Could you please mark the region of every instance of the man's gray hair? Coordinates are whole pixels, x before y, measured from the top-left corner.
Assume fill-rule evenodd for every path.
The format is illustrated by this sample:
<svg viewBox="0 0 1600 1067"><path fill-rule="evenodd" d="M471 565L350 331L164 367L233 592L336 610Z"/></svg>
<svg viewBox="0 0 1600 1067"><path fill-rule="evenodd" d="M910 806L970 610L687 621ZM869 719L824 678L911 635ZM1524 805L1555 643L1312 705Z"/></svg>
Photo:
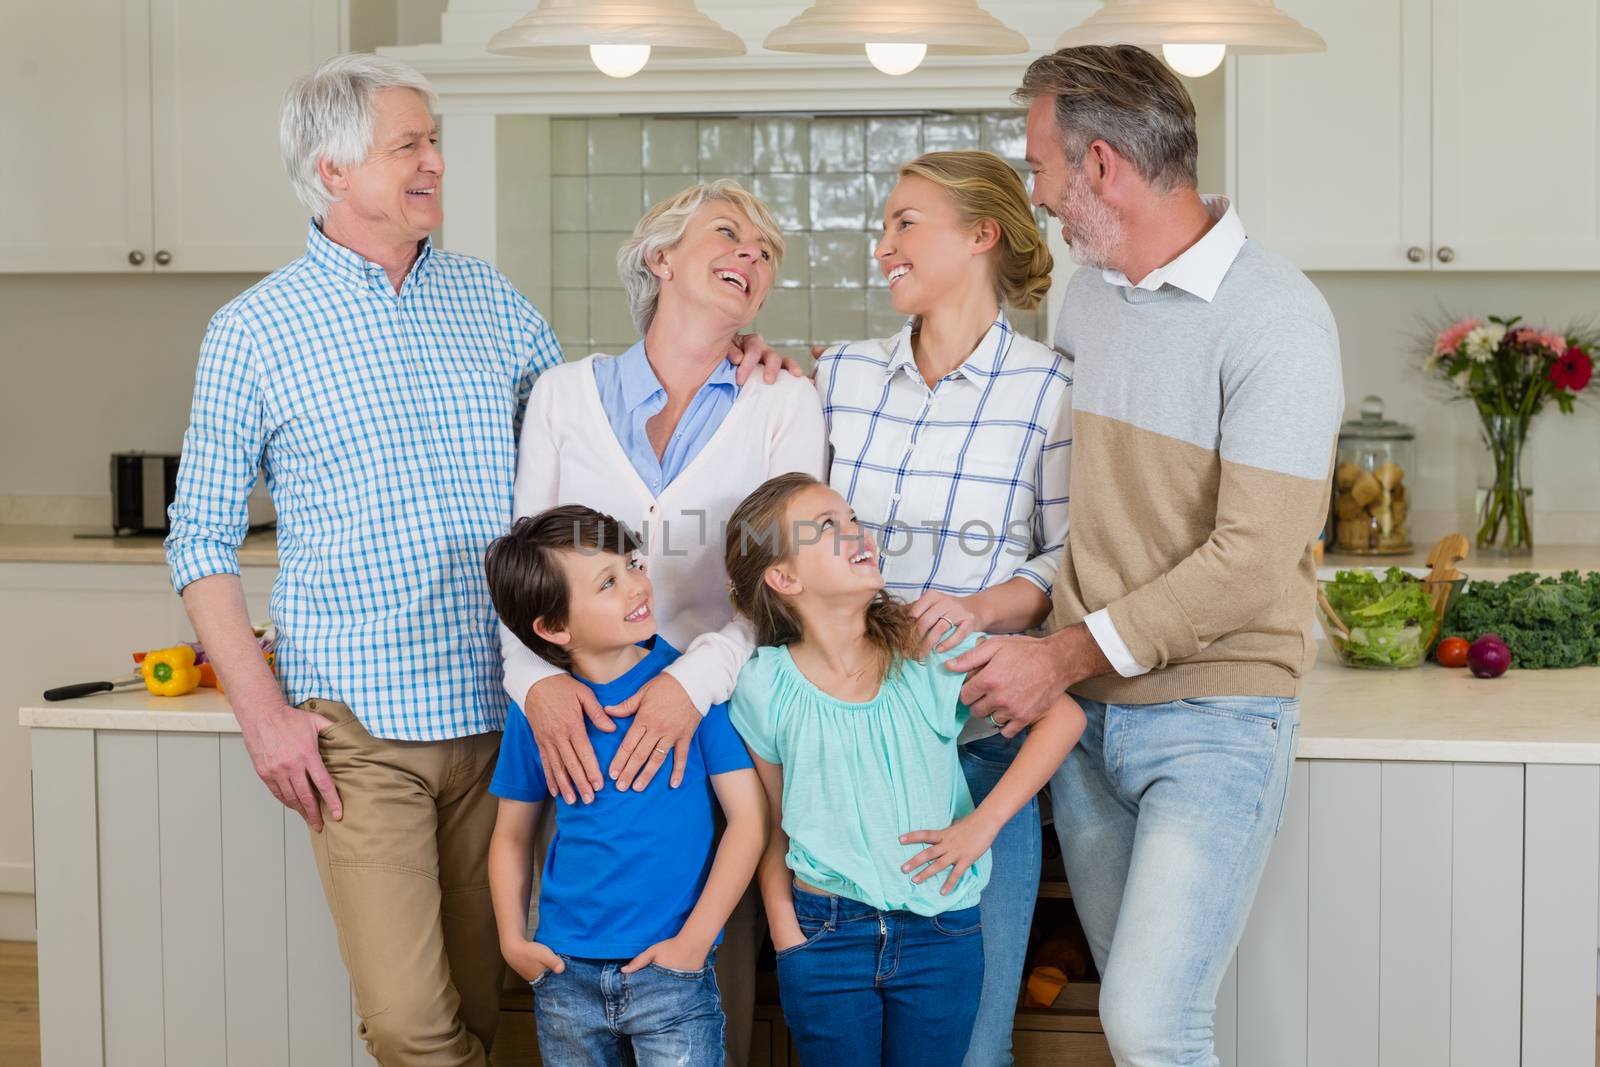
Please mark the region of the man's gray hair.
<svg viewBox="0 0 1600 1067"><path fill-rule="evenodd" d="M319 161L326 160L340 167L355 167L365 160L372 146L375 97L386 88L406 88L420 93L431 112L438 98L421 73L397 60L367 53L350 53L331 58L314 71L294 81L284 99L280 123L280 148L285 168L298 198L320 222L336 198L329 193L318 172Z"/></svg>
<svg viewBox="0 0 1600 1067"><path fill-rule="evenodd" d="M1103 140L1130 163L1146 182L1160 193L1195 185L1198 150L1193 102L1181 81L1158 57L1133 45L1071 47L1037 58L1028 68L1015 98L1025 102L1047 95L1055 99L1055 115L1068 162L1077 167L1092 141Z"/></svg>
<svg viewBox="0 0 1600 1067"><path fill-rule="evenodd" d="M631 315L641 335L647 332L656 312L660 289L660 280L651 268L658 255L682 241L694 212L712 200L727 202L744 213L770 247L774 273L781 263L785 246L784 237L774 216L766 204L731 179L717 179L698 183L655 205L641 218L632 235L620 248L617 255L618 272L625 291Z"/></svg>

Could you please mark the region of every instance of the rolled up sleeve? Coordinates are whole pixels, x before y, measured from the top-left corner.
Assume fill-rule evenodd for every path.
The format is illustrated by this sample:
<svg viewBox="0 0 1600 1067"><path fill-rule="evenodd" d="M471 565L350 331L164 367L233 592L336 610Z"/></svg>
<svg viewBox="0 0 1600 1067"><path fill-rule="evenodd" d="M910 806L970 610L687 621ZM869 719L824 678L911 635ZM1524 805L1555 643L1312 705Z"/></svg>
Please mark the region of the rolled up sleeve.
<svg viewBox="0 0 1600 1067"><path fill-rule="evenodd" d="M253 342L241 322L225 312L212 319L202 343L188 428L184 436L174 501L168 511L170 532L164 544L174 587L180 594L187 585L215 573L239 573L237 550L248 530L248 499L263 461L266 422Z"/></svg>
<svg viewBox="0 0 1600 1067"><path fill-rule="evenodd" d="M1061 563L1063 549L1069 526L1069 495L1071 460L1071 394L1070 385L1064 393L1036 462L1035 478L1036 484L1033 521L1034 555L1016 568L1013 577L1024 577L1040 587L1047 597L1052 594L1053 584Z"/></svg>

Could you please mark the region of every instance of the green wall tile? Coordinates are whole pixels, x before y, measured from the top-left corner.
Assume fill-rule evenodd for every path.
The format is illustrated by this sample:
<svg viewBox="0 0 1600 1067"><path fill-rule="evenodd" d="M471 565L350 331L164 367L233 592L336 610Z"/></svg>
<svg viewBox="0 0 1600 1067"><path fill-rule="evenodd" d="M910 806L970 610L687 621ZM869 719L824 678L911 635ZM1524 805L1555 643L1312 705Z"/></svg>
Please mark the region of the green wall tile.
<svg viewBox="0 0 1600 1067"><path fill-rule="evenodd" d="M753 194L765 202L785 231L811 228L811 220L809 193L810 179L804 175L757 174L753 177L751 190Z"/></svg>
<svg viewBox="0 0 1600 1067"><path fill-rule="evenodd" d="M776 286L782 288L808 288L810 284L810 272L809 265L811 237L808 233L793 230L784 232L785 244L785 255L775 281Z"/></svg>
<svg viewBox="0 0 1600 1067"><path fill-rule="evenodd" d="M587 342L589 337L589 291L585 289L554 289L552 299L551 324L558 338L567 338Z"/></svg>
<svg viewBox="0 0 1600 1067"><path fill-rule="evenodd" d="M552 189L552 228L558 232L583 232L588 229L587 204L588 187L587 179L580 177L555 177L551 179Z"/></svg>
<svg viewBox="0 0 1600 1067"><path fill-rule="evenodd" d="M886 172L897 172L900 167L920 154L920 118L868 118L866 129L866 168L871 171Z"/></svg>
<svg viewBox="0 0 1600 1067"><path fill-rule="evenodd" d="M810 291L802 289L774 289L769 295L755 323L755 328L769 344L806 344L810 336Z"/></svg>
<svg viewBox="0 0 1600 1067"><path fill-rule="evenodd" d="M697 123L692 119L645 120L642 125L642 168L645 174L693 175L698 169L696 131Z"/></svg>
<svg viewBox="0 0 1600 1067"><path fill-rule="evenodd" d="M757 174L800 174L809 171L809 144L808 121L796 118L756 119L752 124L753 136L753 172Z"/></svg>
<svg viewBox="0 0 1600 1067"><path fill-rule="evenodd" d="M609 232L590 232L589 237L589 260L588 283L591 288L602 289L621 289L621 283L616 267L616 255L622 244L630 235L625 233Z"/></svg>
<svg viewBox="0 0 1600 1067"><path fill-rule="evenodd" d="M866 291L862 289L819 289L811 290L811 341L820 345L862 339L867 336Z"/></svg>
<svg viewBox="0 0 1600 1067"><path fill-rule="evenodd" d="M638 340L638 333L629 313L626 299L621 291L607 291L597 290L590 293L590 328L595 350L619 355Z"/></svg>
<svg viewBox="0 0 1600 1067"><path fill-rule="evenodd" d="M750 119L704 119L699 122L699 172L704 173L751 173L753 166L753 125Z"/></svg>
<svg viewBox="0 0 1600 1067"><path fill-rule="evenodd" d="M981 137L979 117L975 115L933 116L924 120L922 126L924 152L951 150L975 150L981 148Z"/></svg>
<svg viewBox="0 0 1600 1067"><path fill-rule="evenodd" d="M587 173L587 119L555 119L551 121L551 174L559 176L583 175Z"/></svg>
<svg viewBox="0 0 1600 1067"><path fill-rule="evenodd" d="M588 240L586 232L558 232L552 235L551 277L557 287L568 286L572 287L587 286L588 268Z"/></svg>
<svg viewBox="0 0 1600 1067"><path fill-rule="evenodd" d="M634 118L596 118L588 122L588 173L592 175L636 175L642 172L642 139L641 120Z"/></svg>
<svg viewBox="0 0 1600 1067"><path fill-rule="evenodd" d="M816 230L864 230L867 225L867 176L863 174L815 174L810 179L810 197L812 228Z"/></svg>
<svg viewBox="0 0 1600 1067"><path fill-rule="evenodd" d="M851 173L865 171L865 141L866 123L864 119L819 119L812 120L810 127L810 158L813 173Z"/></svg>
<svg viewBox="0 0 1600 1067"><path fill-rule="evenodd" d="M628 176L591 176L588 180L589 210L589 225L592 230L623 231L631 232L639 220L641 213L643 178L638 173Z"/></svg>
<svg viewBox="0 0 1600 1067"><path fill-rule="evenodd" d="M887 338L899 333L907 317L893 308L891 293L886 289L870 290L866 295L867 307L867 335L873 338Z"/></svg>
<svg viewBox="0 0 1600 1067"><path fill-rule="evenodd" d="M860 288L865 285L864 259L862 255L863 236L859 233L844 232L840 233L817 233L812 236L810 244L810 271L811 285L818 288L849 287Z"/></svg>

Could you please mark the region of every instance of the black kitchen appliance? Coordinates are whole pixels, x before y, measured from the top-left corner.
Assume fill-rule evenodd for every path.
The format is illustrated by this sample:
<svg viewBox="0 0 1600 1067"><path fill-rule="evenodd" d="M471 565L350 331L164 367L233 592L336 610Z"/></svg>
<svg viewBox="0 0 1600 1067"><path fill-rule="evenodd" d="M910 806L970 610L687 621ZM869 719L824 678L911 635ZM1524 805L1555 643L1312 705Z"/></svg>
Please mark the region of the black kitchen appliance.
<svg viewBox="0 0 1600 1067"><path fill-rule="evenodd" d="M180 456L176 454L134 452L112 453L110 467L113 533L117 536L164 535L169 529L167 510L175 495ZM274 521L273 509L262 478L258 477L248 502L250 528L257 529L271 526Z"/></svg>

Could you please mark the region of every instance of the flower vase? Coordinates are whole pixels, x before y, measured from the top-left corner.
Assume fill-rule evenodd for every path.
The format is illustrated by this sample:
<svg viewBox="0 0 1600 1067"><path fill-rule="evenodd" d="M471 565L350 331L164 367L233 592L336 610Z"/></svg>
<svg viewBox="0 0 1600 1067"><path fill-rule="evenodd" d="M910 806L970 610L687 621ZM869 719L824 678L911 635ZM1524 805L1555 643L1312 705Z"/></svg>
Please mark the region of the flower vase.
<svg viewBox="0 0 1600 1067"><path fill-rule="evenodd" d="M1531 418L1525 415L1508 415L1482 412L1482 430L1493 462L1493 476L1483 498L1479 516L1476 544L1480 551L1506 556L1521 556L1531 554L1533 547L1531 491L1523 482L1520 466Z"/></svg>

